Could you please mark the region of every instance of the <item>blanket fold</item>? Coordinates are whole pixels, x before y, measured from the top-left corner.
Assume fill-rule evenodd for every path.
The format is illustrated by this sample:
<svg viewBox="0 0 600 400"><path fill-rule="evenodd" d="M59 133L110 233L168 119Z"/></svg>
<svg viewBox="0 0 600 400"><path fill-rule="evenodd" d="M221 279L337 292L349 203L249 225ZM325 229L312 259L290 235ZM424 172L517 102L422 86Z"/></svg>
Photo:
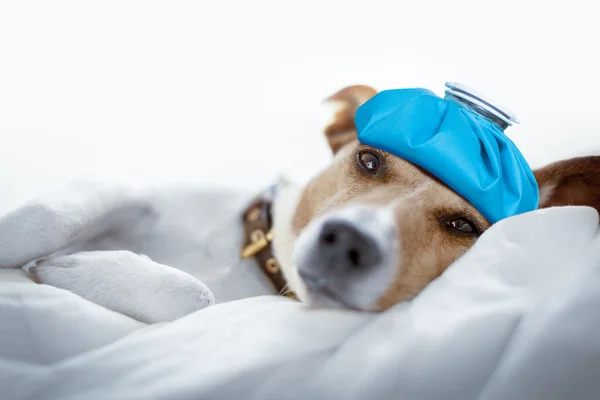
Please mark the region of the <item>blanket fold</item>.
<svg viewBox="0 0 600 400"><path fill-rule="evenodd" d="M598 399L600 392L600 317L600 241L597 212L588 207L563 207L535 211L499 221L482 236L478 243L412 301L400 304L381 314L327 310L310 310L300 303L274 296L258 297L219 304L169 323L149 326L99 307L63 290L19 280L14 269L0 269L0 390L2 399L145 399L149 398L274 399L518 399ZM3 254L9 241L0 228L0 258L4 267L30 261L38 253L16 246L9 257Z"/></svg>

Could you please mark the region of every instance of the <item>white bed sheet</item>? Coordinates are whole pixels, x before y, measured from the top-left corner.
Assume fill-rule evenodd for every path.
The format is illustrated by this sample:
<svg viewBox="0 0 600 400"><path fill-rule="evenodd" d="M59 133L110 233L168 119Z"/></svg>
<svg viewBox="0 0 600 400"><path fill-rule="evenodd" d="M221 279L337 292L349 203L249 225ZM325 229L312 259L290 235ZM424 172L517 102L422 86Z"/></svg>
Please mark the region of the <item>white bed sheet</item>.
<svg viewBox="0 0 600 400"><path fill-rule="evenodd" d="M259 297L217 305L166 324L148 326L94 305L66 291L30 283L14 270L3 271L0 286L0 390L2 399L129 399L169 398L220 399L343 399L525 399L600 399L600 242L597 212L587 207L564 207L537 211L504 220L486 232L474 247L412 301L397 305L383 314L365 314L328 310L307 310L302 304L280 297Z"/></svg>

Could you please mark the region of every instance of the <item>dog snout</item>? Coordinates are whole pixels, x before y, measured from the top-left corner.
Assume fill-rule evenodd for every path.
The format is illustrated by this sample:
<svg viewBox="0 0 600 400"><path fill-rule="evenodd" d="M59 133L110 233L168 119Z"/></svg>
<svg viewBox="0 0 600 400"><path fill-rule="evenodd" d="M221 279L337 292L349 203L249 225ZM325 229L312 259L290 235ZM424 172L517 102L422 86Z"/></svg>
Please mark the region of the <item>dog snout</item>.
<svg viewBox="0 0 600 400"><path fill-rule="evenodd" d="M317 251L320 257L323 261L323 266L331 270L341 273L352 270L365 269L376 265L380 262L382 257L380 249L374 239L360 230L352 224L344 221L329 221L324 224L320 233L318 242Z"/></svg>
<svg viewBox="0 0 600 400"><path fill-rule="evenodd" d="M360 310L374 310L381 295L385 292L397 270L398 256L396 251L398 240L395 229L393 212L389 208L378 207L354 206L341 209L322 216L303 230L295 244L294 259L299 277L303 283L304 301L317 306L327 306Z"/></svg>

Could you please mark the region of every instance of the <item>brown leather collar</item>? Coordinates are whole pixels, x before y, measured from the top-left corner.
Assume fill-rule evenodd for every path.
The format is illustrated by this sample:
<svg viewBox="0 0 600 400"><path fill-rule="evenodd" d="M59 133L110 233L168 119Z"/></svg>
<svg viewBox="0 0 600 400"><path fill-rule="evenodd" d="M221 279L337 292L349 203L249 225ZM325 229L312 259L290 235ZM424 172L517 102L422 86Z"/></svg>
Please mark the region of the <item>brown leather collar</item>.
<svg viewBox="0 0 600 400"><path fill-rule="evenodd" d="M253 201L243 214L243 223L245 235L244 247L242 248L241 255L243 259L254 257L257 262L271 281L279 294L296 299L296 295L286 287L287 283L284 277L279 264L273 254L272 243L273 236L272 225L273 224L271 211L274 194L272 194L261 196Z"/></svg>

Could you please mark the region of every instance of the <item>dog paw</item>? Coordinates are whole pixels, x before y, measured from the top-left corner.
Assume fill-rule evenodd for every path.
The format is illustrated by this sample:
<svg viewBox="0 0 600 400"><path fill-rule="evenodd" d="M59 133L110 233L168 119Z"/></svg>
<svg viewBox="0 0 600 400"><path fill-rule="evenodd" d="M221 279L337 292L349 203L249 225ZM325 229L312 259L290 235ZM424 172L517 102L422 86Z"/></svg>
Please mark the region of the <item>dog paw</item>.
<svg viewBox="0 0 600 400"><path fill-rule="evenodd" d="M190 275L180 270L153 262L150 258L127 251L95 251L55 257L39 260L28 271L33 280L67 290L99 305L147 323L167 322L214 304L215 300L211 291L202 283Z"/></svg>

